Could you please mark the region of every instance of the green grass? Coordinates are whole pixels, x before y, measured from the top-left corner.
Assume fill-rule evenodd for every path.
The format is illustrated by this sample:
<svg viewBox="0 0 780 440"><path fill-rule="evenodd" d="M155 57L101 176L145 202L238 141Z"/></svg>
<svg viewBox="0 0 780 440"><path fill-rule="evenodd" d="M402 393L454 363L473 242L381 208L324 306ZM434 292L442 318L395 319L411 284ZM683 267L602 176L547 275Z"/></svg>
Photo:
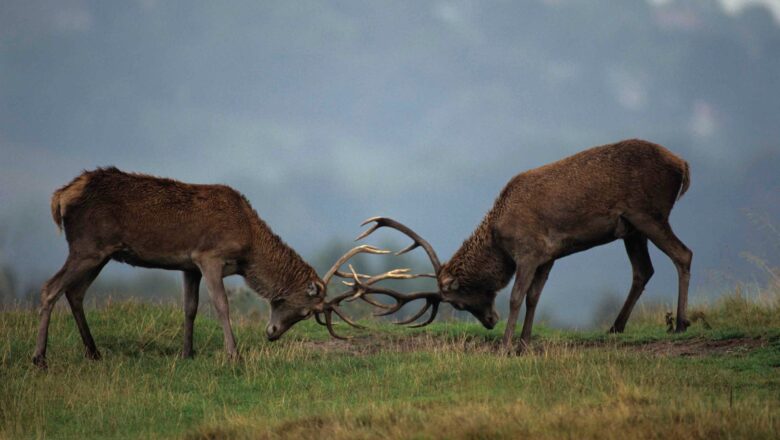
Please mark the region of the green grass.
<svg viewBox="0 0 780 440"><path fill-rule="evenodd" d="M81 341L70 313L62 308L51 319L48 371L38 371L30 362L38 318L32 311L0 312L0 438L184 438L516 438L526 436L549 438L707 438L730 437L773 438L780 436L780 327L777 299L764 304L735 295L703 310L712 329L706 329L698 322L684 335L667 335L660 310L639 311L623 335L607 335L600 331L576 332L537 327L532 352L517 356L501 356L493 349L503 329L487 330L470 323L438 323L420 331L375 324L371 331L353 331L356 341L345 343L331 341L323 328L310 321L298 325L275 344L264 341L264 322L238 320L234 325L243 358L229 363L223 352L221 329L214 320L201 316L196 323L196 359L180 360L182 311L174 307L123 302L89 312L88 319L104 360L96 362L83 359ZM664 355L664 350L683 346L696 348L692 356Z"/></svg>

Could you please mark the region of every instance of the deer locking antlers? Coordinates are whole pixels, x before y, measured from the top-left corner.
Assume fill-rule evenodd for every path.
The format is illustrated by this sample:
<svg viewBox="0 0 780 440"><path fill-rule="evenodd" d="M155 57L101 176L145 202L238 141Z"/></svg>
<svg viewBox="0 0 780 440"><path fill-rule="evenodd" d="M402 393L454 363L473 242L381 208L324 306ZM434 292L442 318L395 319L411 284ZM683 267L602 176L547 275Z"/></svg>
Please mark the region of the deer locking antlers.
<svg viewBox="0 0 780 440"><path fill-rule="evenodd" d="M407 300L404 295L387 288L374 286L381 281L391 279L412 279L422 277L433 277L433 274L412 274L408 268L398 268L373 276L357 273L350 263L348 272L344 272L338 269L357 253L386 254L390 252L367 245L361 245L350 250L335 263L323 278L323 282L327 285L334 276L353 281L341 281L348 288L325 303L322 311L315 312L315 319L321 325L326 326L331 336L340 339L349 339L337 334L333 327L332 315L336 314L342 321L355 328L365 328L347 317L338 309L338 305L345 300L349 302L359 299L384 310L373 315L377 316L384 316L397 312L405 303L424 297L419 294L413 298ZM380 303L366 296L372 294L383 294L396 298L397 304L392 306ZM421 317L432 304L434 307L433 318L438 308L438 302L432 296L427 306L411 319L400 322L397 324L407 324Z"/></svg>
<svg viewBox="0 0 780 440"><path fill-rule="evenodd" d="M376 316L385 316L397 312L407 304L414 301L424 299L426 304L416 313L410 317L395 323L401 325L411 324L416 321L430 309L431 313L426 321L409 326L413 327L422 327L432 323L438 312L440 303L444 300L441 292L442 282L439 277L441 269L441 264L432 246L415 232L406 226L392 219L384 217L373 217L364 221L361 226L374 223L370 228L357 237L356 241L365 238L381 227L388 227L395 229L412 238L413 243L395 254L400 255L410 252L418 247L422 247L428 256L434 269L434 274L406 274L405 279L424 277L437 279L439 290L432 292L418 292L405 295L391 289L373 286L373 282L379 281L372 278L361 283L360 276L353 271L352 276L354 282L349 285L357 286L357 293L353 296L383 310L374 314ZM388 296L396 302L393 306L380 303L366 296L371 294L378 294Z"/></svg>

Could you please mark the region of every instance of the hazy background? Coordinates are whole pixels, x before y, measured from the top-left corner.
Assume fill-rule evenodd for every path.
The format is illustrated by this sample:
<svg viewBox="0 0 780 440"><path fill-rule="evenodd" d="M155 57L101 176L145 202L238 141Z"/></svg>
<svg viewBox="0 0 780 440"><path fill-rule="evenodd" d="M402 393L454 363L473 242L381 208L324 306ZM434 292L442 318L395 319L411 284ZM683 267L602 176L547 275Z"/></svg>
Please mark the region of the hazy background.
<svg viewBox="0 0 780 440"><path fill-rule="evenodd" d="M692 187L672 213L673 228L694 253L692 300L712 298L738 281L761 283L766 272L739 253L748 252L771 263L780 261L780 233L771 229L780 217L780 1L716 0L621 1L569 0L484 1L242 1L230 2L156 1L4 0L0 5L0 264L6 297L29 297L63 262L68 248L49 217L49 194L85 169L107 165L199 183L226 183L245 193L262 217L295 249L322 268L333 255L345 250L363 218L380 214L398 218L428 238L445 261L473 230L507 181L515 174L590 147L634 136L661 143L691 162ZM588 325L600 303L626 296L632 273L620 241L557 262L540 303L543 315L560 325ZM179 274L127 268L114 263L99 278L151 296L162 287L175 292ZM671 302L676 296L676 273L669 259L652 248L656 273L642 300ZM400 248L406 241L390 232L376 237Z"/></svg>

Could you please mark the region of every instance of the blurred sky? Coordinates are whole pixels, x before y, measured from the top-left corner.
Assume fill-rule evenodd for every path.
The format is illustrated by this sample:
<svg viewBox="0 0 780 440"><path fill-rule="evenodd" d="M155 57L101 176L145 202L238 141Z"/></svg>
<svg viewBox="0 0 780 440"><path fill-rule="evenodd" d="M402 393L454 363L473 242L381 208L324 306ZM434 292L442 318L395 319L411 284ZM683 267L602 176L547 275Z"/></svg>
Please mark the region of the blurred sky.
<svg viewBox="0 0 780 440"><path fill-rule="evenodd" d="M107 165L200 183L228 183L244 193L271 227L308 259L338 240L356 236L359 222L372 215L390 215L419 230L446 260L479 222L505 183L515 174L590 147L636 136L661 143L691 162L693 186L672 213L672 226L694 252L693 298L716 295L722 280L761 280L761 271L739 255L745 250L778 265L778 238L761 218L780 223L780 119L780 1L718 0L589 1L567 0L483 1L168 1L4 0L0 5L0 257L27 282L39 282L58 269L68 251L63 237L58 237L49 213L49 194L85 169ZM625 297L632 274L620 242L564 259L553 270L540 306L560 318L581 322L572 310L590 310L605 290ZM675 299L676 274L667 257L653 251L656 273L645 294L652 300ZM107 272L131 276L139 272L110 268Z"/></svg>

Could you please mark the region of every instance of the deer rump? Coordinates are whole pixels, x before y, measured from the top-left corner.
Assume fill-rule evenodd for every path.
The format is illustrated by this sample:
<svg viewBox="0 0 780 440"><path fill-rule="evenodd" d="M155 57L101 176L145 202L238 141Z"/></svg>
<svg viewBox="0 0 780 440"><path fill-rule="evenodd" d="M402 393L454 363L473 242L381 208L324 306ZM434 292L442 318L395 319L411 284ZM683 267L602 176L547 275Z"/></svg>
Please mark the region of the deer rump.
<svg viewBox="0 0 780 440"><path fill-rule="evenodd" d="M52 215L56 225L64 229L69 245L78 247L82 243L96 244L114 260L142 267L183 270L197 270L191 254L199 249L227 248L234 252L237 259L246 248L242 244L250 242L252 232L247 217L255 215L243 195L225 185L197 185L139 174L126 173L112 167L86 172L55 192L52 198Z"/></svg>
<svg viewBox="0 0 780 440"><path fill-rule="evenodd" d="M631 140L615 144L592 148L561 160L517 175L511 180L500 194L488 216L494 225L494 232L499 240L513 242L537 241L534 246L546 247L555 259L624 237L636 231L629 218L634 212L661 220L668 217L676 201L687 191L690 181L688 164L665 148L645 141Z"/></svg>

